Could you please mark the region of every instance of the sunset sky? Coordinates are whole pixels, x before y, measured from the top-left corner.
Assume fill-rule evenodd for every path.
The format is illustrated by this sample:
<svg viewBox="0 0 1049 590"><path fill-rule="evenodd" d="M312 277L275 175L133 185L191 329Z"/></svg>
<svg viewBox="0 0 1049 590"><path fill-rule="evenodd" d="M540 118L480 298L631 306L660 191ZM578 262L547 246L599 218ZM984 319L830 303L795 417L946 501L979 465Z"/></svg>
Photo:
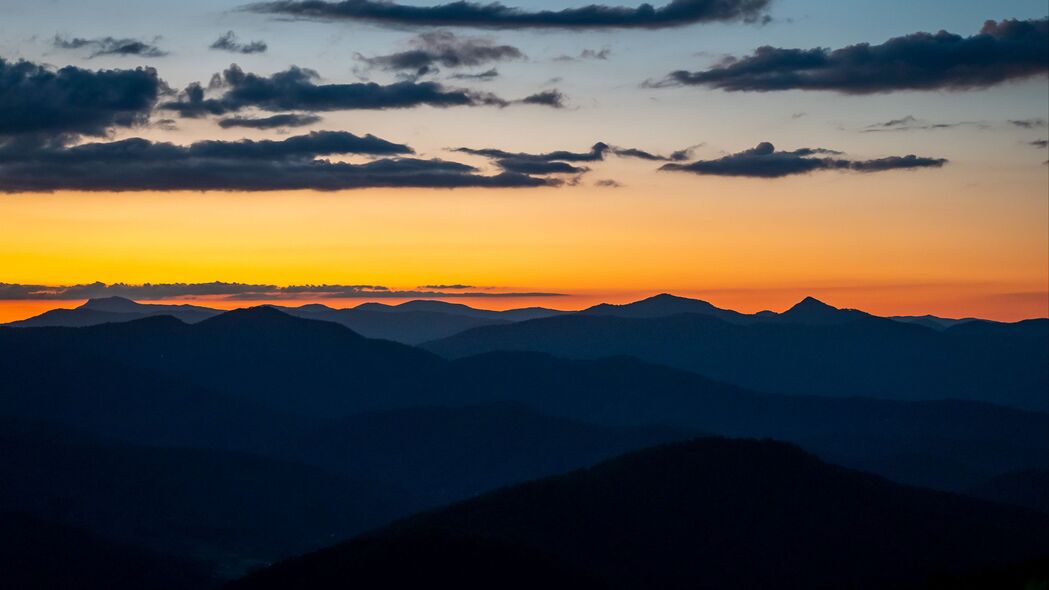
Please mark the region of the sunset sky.
<svg viewBox="0 0 1049 590"><path fill-rule="evenodd" d="M352 306L365 301L441 297L491 309L534 305L570 309L670 292L745 311L782 310L806 295L880 314L930 314L1014 320L1049 315L1049 81L1049 32L1045 0L884 0L829 3L810 0L678 0L646 12L631 4L506 0L506 5L350 2L152 1L5 0L0 38L0 323L129 288L68 288L97 283L132 285L138 300L188 300L229 308L273 300ZM325 284L331 289L280 289Z"/></svg>

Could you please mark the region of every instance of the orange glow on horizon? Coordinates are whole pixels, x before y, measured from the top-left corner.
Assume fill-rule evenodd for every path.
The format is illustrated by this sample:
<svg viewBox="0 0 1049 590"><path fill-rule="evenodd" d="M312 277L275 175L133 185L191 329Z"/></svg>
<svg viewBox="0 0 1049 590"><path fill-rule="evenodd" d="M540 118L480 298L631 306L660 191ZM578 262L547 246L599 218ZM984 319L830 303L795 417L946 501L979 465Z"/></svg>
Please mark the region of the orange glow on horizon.
<svg viewBox="0 0 1049 590"><path fill-rule="evenodd" d="M959 286L945 285L884 286L803 288L799 287L705 290L675 290L672 294L706 300L719 307L750 313L766 310L783 311L807 296L813 296L837 307L858 309L882 316L929 314L952 318L976 317L1009 322L1027 319L1049 317L1049 292L1010 293L984 289L970 294L959 294ZM580 310L601 303L624 304L658 294L654 291L609 291L569 294L553 297L444 297L437 300L462 304L481 309L504 310L528 307L543 307L565 311ZM364 303L373 302L395 305L420 298L361 297L341 298L265 299L247 301L216 297L187 297L156 300L138 299L143 304L188 304L227 310L264 305L295 307L310 304L320 304L335 308L352 308ZM0 323L24 319L58 308L71 309L83 304L86 300L0 300Z"/></svg>

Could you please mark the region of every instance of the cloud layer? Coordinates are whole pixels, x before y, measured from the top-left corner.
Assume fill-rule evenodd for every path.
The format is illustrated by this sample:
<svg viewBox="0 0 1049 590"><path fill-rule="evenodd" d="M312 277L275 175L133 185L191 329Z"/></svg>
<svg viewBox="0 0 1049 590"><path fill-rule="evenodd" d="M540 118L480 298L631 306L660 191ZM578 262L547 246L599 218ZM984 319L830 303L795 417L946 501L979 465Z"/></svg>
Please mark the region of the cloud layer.
<svg viewBox="0 0 1049 590"><path fill-rule="evenodd" d="M471 166L450 161L402 157L412 153L411 148L367 135L362 137L345 132L316 132L279 141L202 141L186 146L135 139L83 145L0 150L0 193L65 190L112 191L234 190L239 191L292 190L300 189L333 190L374 187L418 187L429 188L494 187L503 188L549 186L554 182L521 174L507 172L492 176L481 175ZM318 158L348 154L380 157L364 163L350 163Z"/></svg>
<svg viewBox="0 0 1049 590"><path fill-rule="evenodd" d="M217 298L235 300L368 298L513 297L558 297L562 294L545 292L523 293L486 290L480 291L459 291L463 289L481 289L465 285L441 285L425 286L417 290L393 290L385 286L371 285L296 285L284 286L230 282L133 284L96 282L85 284L54 286L0 283L0 300L77 300L115 296L143 300L161 300L177 298ZM455 289L454 293L442 292Z"/></svg>
<svg viewBox="0 0 1049 590"><path fill-rule="evenodd" d="M820 148L803 148L791 151L776 151L772 143L762 142L754 148L711 160L701 160L686 164L670 163L659 168L665 171L679 171L702 175L766 178L777 178L826 170L842 170L860 172L878 172L891 170L942 167L948 160L910 155L867 160L850 160L839 157L841 152Z"/></svg>
<svg viewBox="0 0 1049 590"><path fill-rule="evenodd" d="M255 12L291 17L331 21L361 21L393 26L452 26L503 29L658 29L700 23L732 21L758 22L766 19L769 0L673 0L657 9L648 3L635 7L612 6L597 4L559 10L532 11L507 6L497 2L483 3L462 0L431 6L416 6L381 0L346 0L337 2L283 0L250 4L246 9Z"/></svg>
<svg viewBox="0 0 1049 590"><path fill-rule="evenodd" d="M409 108L421 106L447 107L458 106L491 106L504 107L519 101L508 101L491 94L459 89L452 89L435 82L404 81L386 85L371 83L318 84L319 76L315 71L295 66L267 77L245 72L233 64L212 82L212 86L223 91L219 97L207 98L205 90L200 84L192 84L184 90L178 99L160 104L161 108L176 111L184 117L196 117L227 114L251 107L267 111L298 111L315 112L364 109L375 110Z"/></svg>
<svg viewBox="0 0 1049 590"><path fill-rule="evenodd" d="M697 85L732 91L822 90L850 94L866 94L910 90L963 90L984 88L1007 82L1046 74L1049 70L1049 18L1048 19L987 21L978 35L964 37L943 31L934 34L919 33L893 38L879 45L859 44L833 50L822 48L803 50L763 46L750 56L730 59L703 72L675 71L657 85Z"/></svg>

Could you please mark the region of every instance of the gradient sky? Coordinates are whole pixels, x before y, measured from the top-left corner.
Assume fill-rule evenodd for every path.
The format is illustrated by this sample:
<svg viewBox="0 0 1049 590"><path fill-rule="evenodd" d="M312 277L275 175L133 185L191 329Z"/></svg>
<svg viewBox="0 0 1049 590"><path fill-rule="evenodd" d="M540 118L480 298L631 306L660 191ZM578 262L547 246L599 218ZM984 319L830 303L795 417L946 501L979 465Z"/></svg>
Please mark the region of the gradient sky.
<svg viewBox="0 0 1049 590"><path fill-rule="evenodd" d="M856 96L824 91L730 92L698 86L654 88L641 85L676 70L704 70L729 55L746 56L762 45L790 48L836 47L943 29L964 36L976 34L985 20L1045 18L1045 0L974 1L898 0L838 2L773 0L768 24L714 23L659 30L566 31L447 29L462 37L482 37L519 48L528 58L462 70L473 73L496 66L501 76L489 82L450 80L447 67L433 81L517 98L556 87L568 98L564 109L536 106L431 108L323 112L319 123L291 130L222 129L213 118L178 119L170 126L113 129L112 139L139 137L185 144L203 139L282 138L315 130L342 130L411 145L421 157L451 159L494 171L486 159L446 151L448 147L497 148L512 152L585 151L597 141L664 154L696 144L691 159L711 160L769 141L780 149L829 148L863 160L910 154L949 160L944 167L880 172L821 171L779 178L718 177L658 171L658 162L609 157L573 183L555 187L503 189L378 188L337 191L206 191L0 193L0 283L46 285L228 281L273 284L368 284L408 290L431 284L464 284L501 291L563 293L568 297L470 299L471 306L502 308L531 304L573 309L599 301L620 302L667 290L745 311L784 308L809 293L834 304L886 314L974 315L1007 320L1049 315L1049 152L1030 143L1048 137L1049 85L1044 75L973 90L899 91ZM0 29L0 58L92 70L150 65L175 90L237 64L246 71L268 76L293 65L315 69L326 82L396 82L396 74L368 67L354 55L376 56L403 50L417 33L435 28L396 28L362 23L289 20L237 10L244 2L191 0L176 3L63 0L5 0ZM162 56L100 56L55 46L56 35L66 39L117 36L149 41L169 54ZM244 41L265 40L269 50L248 56L208 49L228 29ZM76 301L0 301L0 322ZM906 117L951 128L865 133L866 127ZM511 0L509 6L556 9L587 3ZM557 59L606 48L608 59ZM614 180L620 187L599 186L599 180ZM205 297L209 304L238 305ZM1027 128L1012 120L1036 121Z"/></svg>

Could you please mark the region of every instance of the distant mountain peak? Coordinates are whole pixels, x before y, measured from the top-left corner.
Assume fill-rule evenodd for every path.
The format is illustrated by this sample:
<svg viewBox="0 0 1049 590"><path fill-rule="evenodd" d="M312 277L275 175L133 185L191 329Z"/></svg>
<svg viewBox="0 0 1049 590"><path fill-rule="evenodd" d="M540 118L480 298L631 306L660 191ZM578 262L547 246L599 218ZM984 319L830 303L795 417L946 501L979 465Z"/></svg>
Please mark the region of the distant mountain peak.
<svg viewBox="0 0 1049 590"><path fill-rule="evenodd" d="M837 308L811 296L807 296L788 310L779 315L776 319L792 322L816 324L837 324L873 317L860 310Z"/></svg>
<svg viewBox="0 0 1049 590"><path fill-rule="evenodd" d="M109 297L92 298L87 301L78 308L83 309L88 309L97 311L120 312L129 312L138 311L143 305L130 299L119 296L107 296Z"/></svg>
<svg viewBox="0 0 1049 590"><path fill-rule="evenodd" d="M839 308L834 307L812 296L807 296L789 309L786 313L798 311L840 311Z"/></svg>
<svg viewBox="0 0 1049 590"><path fill-rule="evenodd" d="M683 297L667 293L662 293L637 301L620 305L603 303L584 310L580 313L592 315L613 315L622 317L649 318L689 313L707 315L729 320L737 320L743 317L739 312L722 309L706 301L698 299Z"/></svg>

